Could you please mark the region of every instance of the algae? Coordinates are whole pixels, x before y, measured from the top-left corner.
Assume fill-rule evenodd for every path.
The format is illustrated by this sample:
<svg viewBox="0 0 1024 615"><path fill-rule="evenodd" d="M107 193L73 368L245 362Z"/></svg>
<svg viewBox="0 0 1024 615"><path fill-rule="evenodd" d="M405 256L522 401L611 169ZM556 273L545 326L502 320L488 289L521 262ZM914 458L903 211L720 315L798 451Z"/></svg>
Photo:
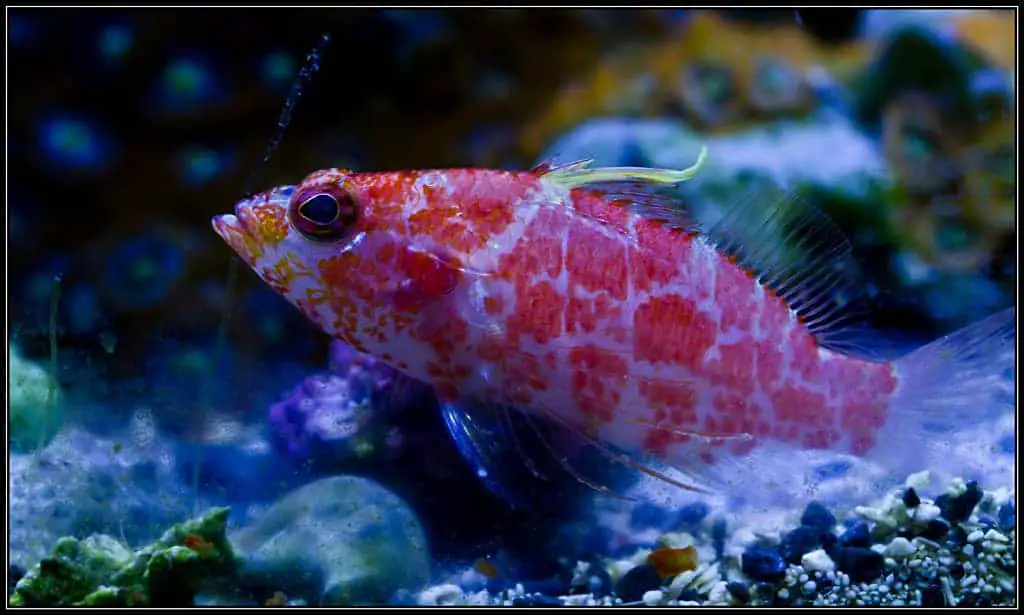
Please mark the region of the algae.
<svg viewBox="0 0 1024 615"><path fill-rule="evenodd" d="M97 534L81 540L70 537L61 538L50 555L29 571L17 584L9 602L11 607L88 606L191 606L198 591L206 582L232 575L236 567L236 559L225 534L229 508L211 508L206 514L174 526L165 532L158 541L134 552L115 538Z"/></svg>

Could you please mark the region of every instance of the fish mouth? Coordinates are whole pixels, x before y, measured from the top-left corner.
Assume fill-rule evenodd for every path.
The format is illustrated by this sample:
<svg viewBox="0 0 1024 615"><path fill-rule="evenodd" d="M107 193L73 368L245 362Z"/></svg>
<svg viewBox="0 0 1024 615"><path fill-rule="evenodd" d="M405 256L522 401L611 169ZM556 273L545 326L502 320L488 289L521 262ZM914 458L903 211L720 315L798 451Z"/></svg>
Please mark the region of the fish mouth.
<svg viewBox="0 0 1024 615"><path fill-rule="evenodd" d="M215 215L211 221L213 229L228 245L243 257L249 259L254 257L259 245L258 220L253 211L253 207L257 205L272 205L287 208L289 199L294 190L294 186L281 186L252 196L237 202L234 208L234 213Z"/></svg>

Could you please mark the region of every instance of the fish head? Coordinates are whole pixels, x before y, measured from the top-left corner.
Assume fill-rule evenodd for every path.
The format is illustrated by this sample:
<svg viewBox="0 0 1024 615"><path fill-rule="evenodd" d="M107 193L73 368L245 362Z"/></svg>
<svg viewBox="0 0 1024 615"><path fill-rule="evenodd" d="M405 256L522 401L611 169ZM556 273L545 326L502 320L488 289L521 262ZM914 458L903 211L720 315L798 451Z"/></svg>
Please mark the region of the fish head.
<svg viewBox="0 0 1024 615"><path fill-rule="evenodd" d="M397 328L416 326L423 304L430 294L443 295L455 285L459 272L435 251L436 240L410 235L408 210L413 199L415 177L405 173L352 173L338 168L312 173L299 184L276 187L236 202L234 213L215 216L211 222L215 231L264 281L328 333L361 350L379 355L389 353Z"/></svg>

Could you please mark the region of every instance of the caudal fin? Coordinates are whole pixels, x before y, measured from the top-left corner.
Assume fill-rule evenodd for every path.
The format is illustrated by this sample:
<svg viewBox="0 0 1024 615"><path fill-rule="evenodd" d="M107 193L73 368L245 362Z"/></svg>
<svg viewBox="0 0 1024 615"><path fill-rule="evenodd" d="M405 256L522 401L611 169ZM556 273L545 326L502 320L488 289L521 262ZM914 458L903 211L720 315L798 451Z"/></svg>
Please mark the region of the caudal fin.
<svg viewBox="0 0 1024 615"><path fill-rule="evenodd" d="M1000 435L1000 420L1012 426L1015 404L1015 308L1009 308L928 344L897 360L895 365L901 384L892 401L889 416L880 438L882 461L898 472L932 469L929 464L941 463L943 458L955 463L958 458L957 449L969 439L979 465L992 458Z"/></svg>

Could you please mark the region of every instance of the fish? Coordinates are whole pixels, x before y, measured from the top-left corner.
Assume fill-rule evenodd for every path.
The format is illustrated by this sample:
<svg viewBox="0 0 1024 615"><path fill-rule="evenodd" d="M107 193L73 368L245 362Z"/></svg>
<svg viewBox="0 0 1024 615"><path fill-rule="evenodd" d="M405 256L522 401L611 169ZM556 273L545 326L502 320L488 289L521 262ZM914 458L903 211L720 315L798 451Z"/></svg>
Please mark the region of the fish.
<svg viewBox="0 0 1024 615"><path fill-rule="evenodd" d="M260 278L330 336L433 388L452 438L480 476L499 495L514 463L541 479L549 479L522 438L539 440L560 469L601 494L621 496L571 462L568 449L586 447L619 465L697 493L798 487L809 479L793 477L784 460L795 451L821 451L871 459L896 472L918 471L944 454L961 429L1014 410L997 400L1014 368L1015 310L1014 306L907 353L888 352L863 322L867 298L848 241L824 214L780 186L757 185L741 197L710 199L711 208L698 208L685 192L708 156L704 148L693 166L680 170L639 167L591 167L591 161L544 163L523 171L466 168L364 172L333 168L314 171L297 184L278 186L236 202L233 213L214 216L212 228Z"/></svg>

